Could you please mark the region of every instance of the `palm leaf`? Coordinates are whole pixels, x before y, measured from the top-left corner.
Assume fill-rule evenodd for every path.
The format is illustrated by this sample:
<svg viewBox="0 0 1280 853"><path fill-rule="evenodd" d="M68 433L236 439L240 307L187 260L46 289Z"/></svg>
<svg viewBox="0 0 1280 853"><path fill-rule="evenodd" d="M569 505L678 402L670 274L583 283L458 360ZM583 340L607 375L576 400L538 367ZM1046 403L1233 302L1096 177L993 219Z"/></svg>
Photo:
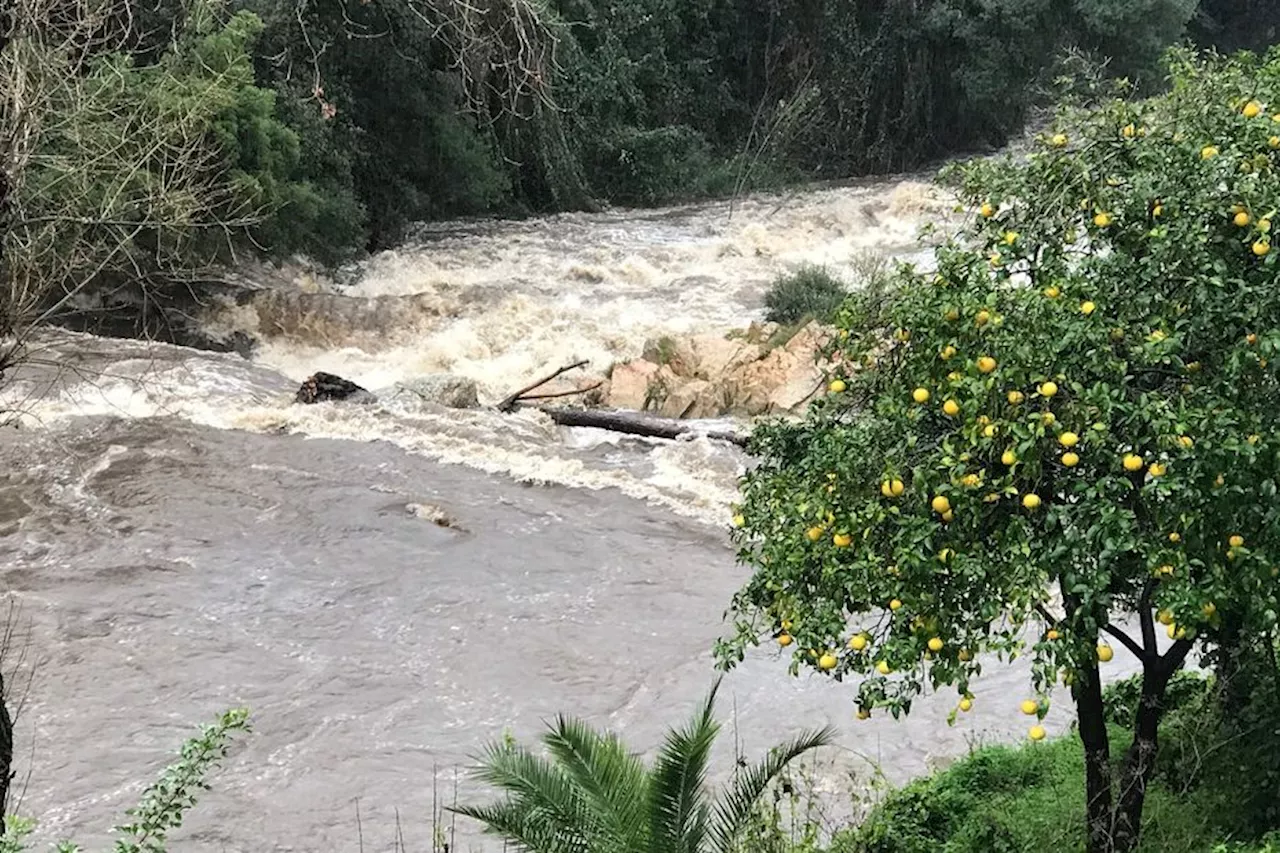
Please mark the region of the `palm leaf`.
<svg viewBox="0 0 1280 853"><path fill-rule="evenodd" d="M461 806L450 808L455 813L478 820L485 825L486 832L497 835L516 845L518 850L528 853L593 853L587 843L578 833L564 834L553 823L546 820L547 815L527 808L521 801L510 800L487 806Z"/></svg>
<svg viewBox="0 0 1280 853"><path fill-rule="evenodd" d="M711 831L713 853L732 853L734 845L757 801L774 778L792 761L809 751L833 743L836 731L828 725L820 730L806 732L776 748L762 761L736 774L729 786L715 806L715 819Z"/></svg>
<svg viewBox="0 0 1280 853"><path fill-rule="evenodd" d="M703 704L686 727L668 732L665 744L651 773L650 790L651 849L655 853L697 853L706 835L710 809L705 788L705 779L710 752L720 729L713 716L715 698L721 682L717 679Z"/></svg>
<svg viewBox="0 0 1280 853"><path fill-rule="evenodd" d="M574 786L592 816L592 824L601 831L592 845L592 853L642 853L646 848L647 825L645 807L648 781L645 769L639 758L630 752L617 736L595 730L581 720L559 716L543 739L558 769Z"/></svg>
<svg viewBox="0 0 1280 853"><path fill-rule="evenodd" d="M479 766L474 773L475 778L506 793L506 802L486 807L452 807L451 811L477 819L486 824L486 829L541 853L593 850L591 842L598 834L592 812L570 779L554 764L517 745L499 743L488 746Z"/></svg>

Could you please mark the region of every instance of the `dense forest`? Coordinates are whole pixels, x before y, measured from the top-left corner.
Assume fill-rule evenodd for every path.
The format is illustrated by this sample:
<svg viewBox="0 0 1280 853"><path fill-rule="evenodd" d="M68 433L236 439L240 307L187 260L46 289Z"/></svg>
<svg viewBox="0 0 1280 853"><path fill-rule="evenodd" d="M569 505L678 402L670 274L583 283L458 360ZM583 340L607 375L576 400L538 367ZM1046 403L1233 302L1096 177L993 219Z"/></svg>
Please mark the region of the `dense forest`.
<svg viewBox="0 0 1280 853"><path fill-rule="evenodd" d="M1161 85L1160 53L1181 39L1228 51L1270 45L1280 24L1280 9L1265 0L882 0L853 4L839 0L516 0L473 4L452 0L14 0L0 18L0 156L11 190L1 211L9 317L60 308L79 294L85 281L199 281L231 257L305 255L329 265L396 243L409 223L436 218L652 204L803 181L898 171L1007 142L1066 72L1099 68L1142 89Z"/></svg>

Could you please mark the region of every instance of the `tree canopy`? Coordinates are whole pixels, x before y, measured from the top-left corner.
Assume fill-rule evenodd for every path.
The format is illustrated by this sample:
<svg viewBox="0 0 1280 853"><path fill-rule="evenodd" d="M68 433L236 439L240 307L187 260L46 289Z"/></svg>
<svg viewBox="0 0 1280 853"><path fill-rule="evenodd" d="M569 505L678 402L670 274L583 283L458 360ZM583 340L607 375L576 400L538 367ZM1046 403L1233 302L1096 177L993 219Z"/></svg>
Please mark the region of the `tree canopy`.
<svg viewBox="0 0 1280 853"><path fill-rule="evenodd" d="M735 631L718 649L728 665L763 637L775 637L794 668L811 667L839 679L859 677L858 708L904 714L924 688L954 687L967 710L970 684L986 665L978 654L1031 655L1035 696L1026 709L1043 717L1058 678L1072 686L1088 751L1091 737L1108 765L1097 670L1121 645L1143 663L1152 713L1140 719L1123 796L1113 813L1108 791L1092 789L1091 810L1105 796L1108 814L1090 814L1094 849L1123 849L1136 832L1164 686L1195 643L1208 653L1275 626L1280 558L1280 440L1271 427L1280 398L1279 243L1272 247L1272 221L1280 208L1280 52L1267 60L1201 61L1186 53L1173 57L1171 92L1141 103L1117 99L1088 111L1066 110L1029 155L976 161L951 172L970 214L936 254L936 271L901 266L888 295L848 302L830 350L835 366L830 392L802 423L779 423L760 429L754 442L763 462L745 478L738 542L755 575L734 600Z"/></svg>

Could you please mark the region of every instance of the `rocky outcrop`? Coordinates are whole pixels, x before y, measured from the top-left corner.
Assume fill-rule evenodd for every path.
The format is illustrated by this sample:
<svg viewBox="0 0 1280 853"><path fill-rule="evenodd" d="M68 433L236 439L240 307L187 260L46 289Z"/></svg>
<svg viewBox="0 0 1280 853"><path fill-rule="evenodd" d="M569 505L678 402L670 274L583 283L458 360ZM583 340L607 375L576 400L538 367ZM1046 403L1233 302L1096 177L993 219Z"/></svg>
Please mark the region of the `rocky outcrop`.
<svg viewBox="0 0 1280 853"><path fill-rule="evenodd" d="M653 412L670 418L706 418L730 414L751 415L801 411L822 388L823 374L817 358L831 331L814 321L787 337L773 324L755 325L732 337L702 335L686 338L665 337L647 342L643 358L614 365L606 404L611 407Z"/></svg>
<svg viewBox="0 0 1280 853"><path fill-rule="evenodd" d="M318 372L305 379L295 396L295 403L311 404L328 401L342 401L362 404L376 402L376 396L355 383L333 374Z"/></svg>

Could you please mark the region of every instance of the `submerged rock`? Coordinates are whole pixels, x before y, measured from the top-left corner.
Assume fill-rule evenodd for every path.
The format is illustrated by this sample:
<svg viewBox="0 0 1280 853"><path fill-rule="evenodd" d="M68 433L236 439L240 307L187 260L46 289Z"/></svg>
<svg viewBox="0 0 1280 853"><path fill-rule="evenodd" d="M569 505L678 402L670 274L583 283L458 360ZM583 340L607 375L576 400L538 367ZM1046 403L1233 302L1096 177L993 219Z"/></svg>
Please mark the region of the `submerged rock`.
<svg viewBox="0 0 1280 853"><path fill-rule="evenodd" d="M474 380L464 377L451 374L433 374L412 379L395 385L390 391L389 396L394 400L414 404L425 403L443 406L450 408L475 408L479 406L478 387Z"/></svg>
<svg viewBox="0 0 1280 853"><path fill-rule="evenodd" d="M305 379L295 396L295 402L307 404L329 401L341 401L364 404L375 402L377 398L371 393L355 383L333 374L318 372Z"/></svg>

